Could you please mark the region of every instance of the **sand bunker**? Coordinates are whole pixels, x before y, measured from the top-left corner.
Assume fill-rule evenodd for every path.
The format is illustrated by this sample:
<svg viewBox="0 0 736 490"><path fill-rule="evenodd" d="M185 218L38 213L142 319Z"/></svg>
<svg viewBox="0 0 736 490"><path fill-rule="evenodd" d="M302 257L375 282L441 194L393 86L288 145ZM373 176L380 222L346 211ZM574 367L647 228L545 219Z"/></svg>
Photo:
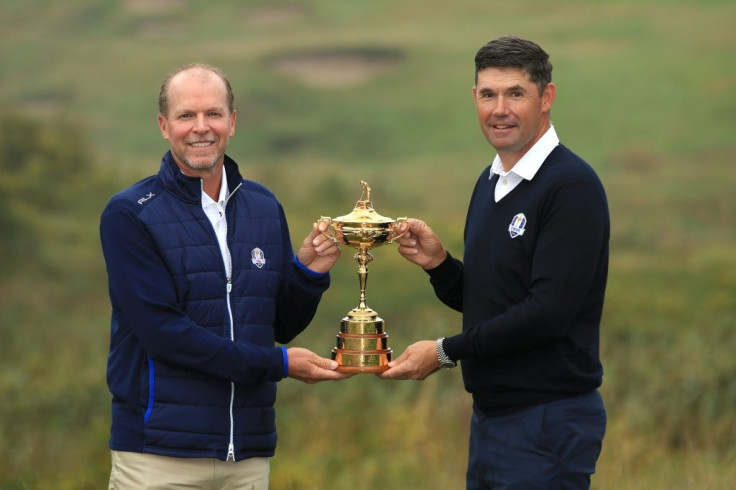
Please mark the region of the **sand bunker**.
<svg viewBox="0 0 736 490"><path fill-rule="evenodd" d="M377 48L343 48L288 54L274 57L269 63L272 68L281 73L293 77L310 86L323 87L337 87L354 86L374 78L396 67L404 57L399 51Z"/></svg>

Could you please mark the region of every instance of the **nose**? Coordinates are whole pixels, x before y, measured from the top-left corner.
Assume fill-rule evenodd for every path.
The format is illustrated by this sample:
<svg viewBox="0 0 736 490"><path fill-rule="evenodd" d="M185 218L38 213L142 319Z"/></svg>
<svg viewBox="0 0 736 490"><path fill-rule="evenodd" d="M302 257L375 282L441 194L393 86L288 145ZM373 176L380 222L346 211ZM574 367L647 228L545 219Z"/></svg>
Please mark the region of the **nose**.
<svg viewBox="0 0 736 490"><path fill-rule="evenodd" d="M493 113L500 116L508 114L508 104L505 99L504 95L499 95L495 101L496 103L493 109Z"/></svg>
<svg viewBox="0 0 736 490"><path fill-rule="evenodd" d="M206 117L203 115L198 115L196 118L195 124L193 128L194 132L205 132L209 131L209 127L208 126Z"/></svg>

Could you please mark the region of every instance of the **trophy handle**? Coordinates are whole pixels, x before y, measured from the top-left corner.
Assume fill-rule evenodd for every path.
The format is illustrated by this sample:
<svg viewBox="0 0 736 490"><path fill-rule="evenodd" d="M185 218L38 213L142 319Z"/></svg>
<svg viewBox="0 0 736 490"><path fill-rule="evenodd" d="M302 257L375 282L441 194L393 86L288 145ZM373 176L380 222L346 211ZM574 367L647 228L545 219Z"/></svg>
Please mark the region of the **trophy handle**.
<svg viewBox="0 0 736 490"><path fill-rule="evenodd" d="M339 241L337 237L327 231L321 233L328 238L332 240L333 242L338 243ZM332 221L331 217L321 216L318 221L327 221L329 225L330 223L331 225Z"/></svg>
<svg viewBox="0 0 736 490"><path fill-rule="evenodd" d="M397 235L393 235L393 231L401 224L405 222L407 219L407 217L398 217L392 225L392 235L389 239L387 243L392 243L399 238L405 234L408 230L408 229L401 233Z"/></svg>

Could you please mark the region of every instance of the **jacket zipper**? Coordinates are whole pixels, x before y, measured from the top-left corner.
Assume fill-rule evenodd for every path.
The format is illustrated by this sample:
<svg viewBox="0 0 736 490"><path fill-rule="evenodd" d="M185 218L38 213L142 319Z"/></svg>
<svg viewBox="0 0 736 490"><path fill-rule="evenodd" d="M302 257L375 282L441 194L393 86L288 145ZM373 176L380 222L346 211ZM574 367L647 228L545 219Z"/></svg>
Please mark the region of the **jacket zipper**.
<svg viewBox="0 0 736 490"><path fill-rule="evenodd" d="M226 297L230 327L230 337L231 341L235 341L234 323L230 296L232 289L232 256L228 246L226 246L227 252L227 268L226 272L227 276ZM235 383L231 381L230 385L231 389L231 393L229 410L230 426L228 452L226 461L231 461L235 462L234 445L234 411L235 389ZM227 202L240 187L241 183L231 192L227 199L225 207L227 206ZM229 230L226 230L226 237L228 236Z"/></svg>
<svg viewBox="0 0 736 490"><path fill-rule="evenodd" d="M230 428L228 452L227 461L235 461L234 450L234 407L235 387L235 383L231 381L231 392L229 412L230 420ZM232 279L231 275L228 275L227 280L227 302L230 325L230 335L231 341L235 341L234 332L233 319L230 298L230 294L232 290Z"/></svg>
<svg viewBox="0 0 736 490"><path fill-rule="evenodd" d="M225 267L227 283L226 288L226 300L228 312L230 328L230 340L235 341L234 323L232 311L230 295L232 290L232 256L226 243L227 261ZM235 388L235 383L231 381L231 392L229 410L229 417L230 421L228 451L226 461L235 461L234 446L234 410ZM229 195L226 200L225 207L235 192L243 185L241 181ZM229 231L226 228L226 242ZM225 222L227 227L227 220Z"/></svg>

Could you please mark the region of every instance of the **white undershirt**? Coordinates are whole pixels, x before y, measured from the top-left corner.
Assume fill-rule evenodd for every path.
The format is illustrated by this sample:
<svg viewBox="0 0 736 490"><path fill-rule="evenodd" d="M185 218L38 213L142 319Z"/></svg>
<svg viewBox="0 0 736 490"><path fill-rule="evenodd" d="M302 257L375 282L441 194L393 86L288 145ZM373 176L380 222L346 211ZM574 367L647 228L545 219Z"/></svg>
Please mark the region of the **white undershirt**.
<svg viewBox="0 0 736 490"><path fill-rule="evenodd" d="M223 260L228 276L231 274L231 264L229 250L227 244L227 224L225 210L229 194L225 172L223 168L222 175L221 184L218 201L214 201L204 190L202 181L201 180L202 190L201 204L204 211L211 223L215 231L218 241Z"/></svg>
<svg viewBox="0 0 736 490"><path fill-rule="evenodd" d="M559 139L554 128L551 124L550 127L545 133L522 157L508 172L504 171L502 163L500 158L497 153L494 159L489 176L489 180L497 173L499 176L495 189L494 195L495 203L499 201L509 193L523 180L531 180L539 169L547 157L559 143Z"/></svg>

